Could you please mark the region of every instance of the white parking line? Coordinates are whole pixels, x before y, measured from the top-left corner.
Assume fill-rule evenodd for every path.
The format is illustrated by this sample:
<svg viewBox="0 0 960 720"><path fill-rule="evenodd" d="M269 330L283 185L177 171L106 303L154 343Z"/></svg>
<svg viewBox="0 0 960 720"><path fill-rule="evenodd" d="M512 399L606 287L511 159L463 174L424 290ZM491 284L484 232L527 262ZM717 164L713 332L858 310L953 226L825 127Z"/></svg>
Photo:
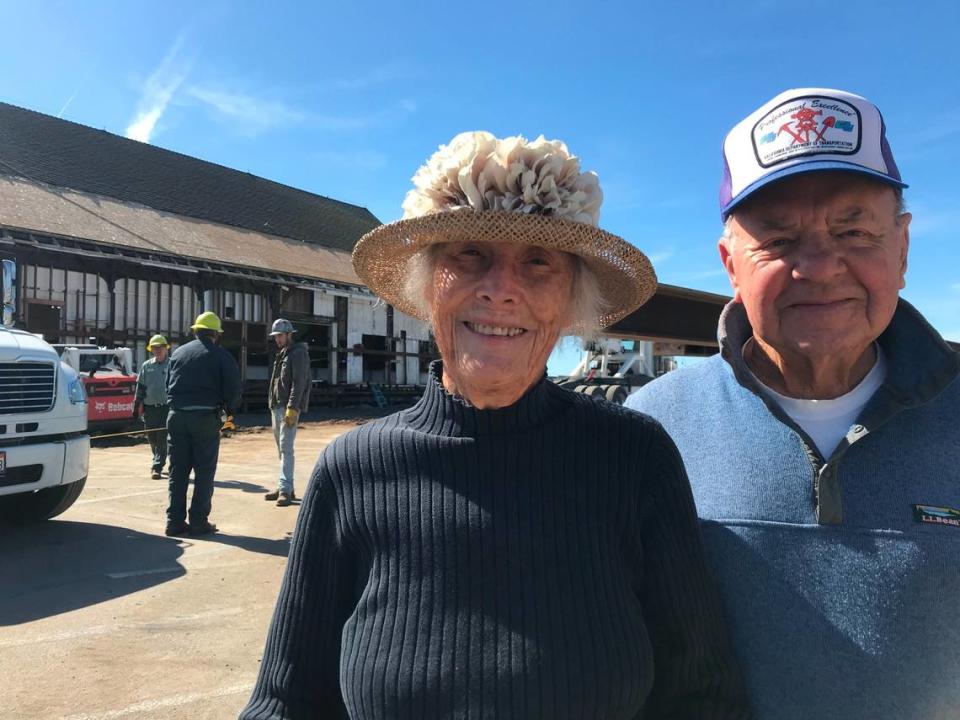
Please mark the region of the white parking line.
<svg viewBox="0 0 960 720"><path fill-rule="evenodd" d="M112 579L119 579L157 574L170 573L186 571L184 567L177 565L150 569L110 573L106 573L106 576Z"/></svg>
<svg viewBox="0 0 960 720"><path fill-rule="evenodd" d="M253 681L230 686L206 693L195 693L143 701L123 708L111 710L103 713L86 713L64 717L63 720L107 720L183 706L206 699L223 697L250 691L253 686Z"/></svg>
<svg viewBox="0 0 960 720"><path fill-rule="evenodd" d="M77 501L74 505L84 505L121 499L131 497L141 496L168 492L167 488L160 489L128 494L111 496Z"/></svg>

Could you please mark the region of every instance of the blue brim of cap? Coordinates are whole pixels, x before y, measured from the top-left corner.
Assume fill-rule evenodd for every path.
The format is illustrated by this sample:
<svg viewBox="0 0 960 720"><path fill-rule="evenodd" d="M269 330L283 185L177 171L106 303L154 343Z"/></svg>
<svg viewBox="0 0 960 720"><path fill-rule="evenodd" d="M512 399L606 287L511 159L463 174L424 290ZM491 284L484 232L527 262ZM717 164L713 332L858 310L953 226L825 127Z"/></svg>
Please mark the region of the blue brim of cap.
<svg viewBox="0 0 960 720"><path fill-rule="evenodd" d="M908 188L907 184L883 173L855 164L838 161L813 161L781 169L764 177L748 186L721 210L721 218L725 222L733 209L757 191L770 184L788 177L804 173L828 171L846 171L874 178L891 186L901 188Z"/></svg>

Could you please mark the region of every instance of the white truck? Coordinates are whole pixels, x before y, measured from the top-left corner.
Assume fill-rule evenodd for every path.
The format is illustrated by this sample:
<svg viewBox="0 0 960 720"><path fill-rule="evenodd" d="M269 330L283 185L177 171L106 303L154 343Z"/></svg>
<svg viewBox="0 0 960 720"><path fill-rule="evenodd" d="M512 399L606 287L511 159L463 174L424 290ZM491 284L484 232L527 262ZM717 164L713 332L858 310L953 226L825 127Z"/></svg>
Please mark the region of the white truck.
<svg viewBox="0 0 960 720"><path fill-rule="evenodd" d="M14 327L16 315L16 262L3 258L3 326L0 330L0 524L37 522L59 515L74 503L84 487L88 472L90 441L87 429L87 403L83 383L77 372L62 362L54 348L38 336Z"/></svg>

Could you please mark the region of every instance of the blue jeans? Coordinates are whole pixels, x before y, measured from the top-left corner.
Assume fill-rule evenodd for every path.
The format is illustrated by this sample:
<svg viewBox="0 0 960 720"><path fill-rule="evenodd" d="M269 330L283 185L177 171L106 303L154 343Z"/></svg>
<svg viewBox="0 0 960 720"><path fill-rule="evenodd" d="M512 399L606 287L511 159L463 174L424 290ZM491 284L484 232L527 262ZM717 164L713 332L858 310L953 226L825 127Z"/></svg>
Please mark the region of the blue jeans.
<svg viewBox="0 0 960 720"><path fill-rule="evenodd" d="M278 491L292 494L294 490L294 443L297 431L297 426L287 427L283 423L286 407L278 407L272 409L272 427L281 465L278 487Z"/></svg>

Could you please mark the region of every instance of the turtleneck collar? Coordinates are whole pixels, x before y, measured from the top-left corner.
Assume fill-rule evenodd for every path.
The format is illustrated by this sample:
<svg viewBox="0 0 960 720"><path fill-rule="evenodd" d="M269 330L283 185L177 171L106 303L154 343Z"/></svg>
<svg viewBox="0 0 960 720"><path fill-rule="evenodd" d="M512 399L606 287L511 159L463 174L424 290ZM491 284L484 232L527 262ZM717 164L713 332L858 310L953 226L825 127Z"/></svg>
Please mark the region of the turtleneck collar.
<svg viewBox="0 0 960 720"><path fill-rule="evenodd" d="M507 407L494 409L479 409L472 406L462 397L451 395L442 385L442 360L431 363L428 379L423 396L414 406L402 413L404 422L414 429L431 434L452 437L474 437L523 432L544 422L559 412L571 402L570 393L558 387L544 376L515 403Z"/></svg>

